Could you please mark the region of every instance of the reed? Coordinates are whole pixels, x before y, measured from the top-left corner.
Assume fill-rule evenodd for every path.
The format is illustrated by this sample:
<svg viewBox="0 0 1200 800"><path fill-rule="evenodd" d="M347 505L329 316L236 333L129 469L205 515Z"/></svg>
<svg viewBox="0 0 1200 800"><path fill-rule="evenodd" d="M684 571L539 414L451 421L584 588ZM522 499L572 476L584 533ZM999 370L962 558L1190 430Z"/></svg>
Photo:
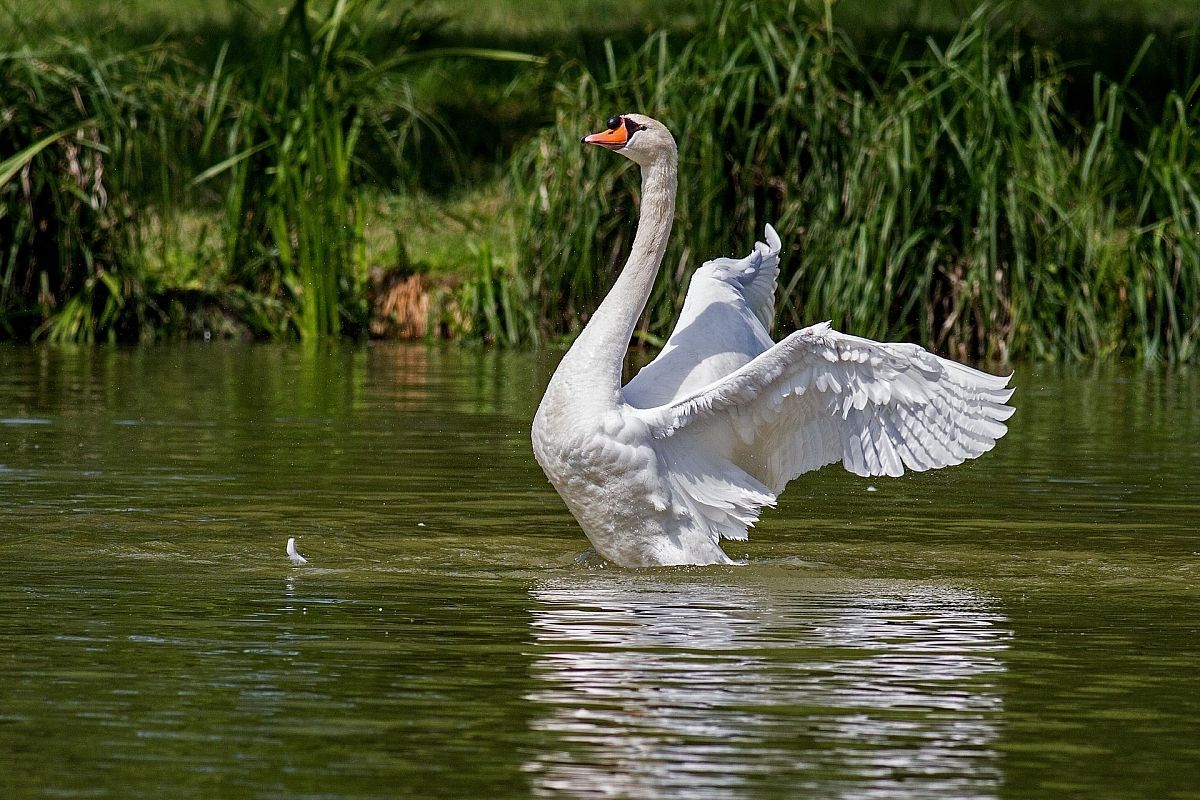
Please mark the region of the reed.
<svg viewBox="0 0 1200 800"><path fill-rule="evenodd" d="M516 61L537 61L521 53L477 48L449 48L415 53L407 47L420 23L409 10L396 14L381 0L337 0L324 4L294 0L271 46L265 48L262 59L225 75L221 57L210 82L212 103L203 142L219 161L196 178L198 183L225 177L227 257L237 281L251 291L287 298L296 311L289 325L301 338L364 333L368 327L368 273L363 226L367 186L380 183L379 168L398 176L402 187L409 160L424 138L435 140L440 157L453 163L450 133L415 102L405 70L421 60L452 57ZM359 157L365 146L375 157L369 161Z"/></svg>
<svg viewBox="0 0 1200 800"><path fill-rule="evenodd" d="M0 153L10 154L0 166L0 336L23 338L42 335L57 339L136 338L160 315L153 298L154 289L139 257L141 247L138 209L130 195L146 178L143 154L162 133L161 94L168 55L161 47L116 54L101 54L77 43L51 39L37 45L19 44L0 54L0 97L6 98L0 116Z"/></svg>
<svg viewBox="0 0 1200 800"><path fill-rule="evenodd" d="M230 40L219 50L211 70L203 71L170 44L116 51L100 40L42 42L36 26L23 24L7 36L11 49L0 58L0 337L93 340L97 338L149 339L171 330L191 331L205 320L241 318L243 331L254 336L365 335L368 321L366 204L383 193L410 190L414 159L433 156L454 166L453 135L417 101L410 81L413 66L436 59L538 61L521 53L472 47L415 51L412 44L429 21L383 0L293 0L278 22L243 6L244 24L261 28L263 46L231 55ZM216 202L224 214L212 227L222 244L215 253L187 228ZM186 270L161 269L189 247Z"/></svg>
<svg viewBox="0 0 1200 800"><path fill-rule="evenodd" d="M458 311L450 316L461 321L453 332L458 337L482 339L489 342L509 346L518 346L535 340L538 335L537 305L529 293L529 285L514 268L494 256L491 247L484 245L471 254L477 269L462 286L452 301Z"/></svg>
<svg viewBox="0 0 1200 800"><path fill-rule="evenodd" d="M825 318L867 336L916 340L956 356L1056 358L1117 355L1194 360L1200 331L1200 85L1195 60L1176 57L1188 40L1146 41L1123 76L1069 64L1003 24L1004 8L984 7L954 35L917 43L885 30L853 38L835 27L834 5L727 0L695 4L705 19L642 38L637 25L610 25L617 38L561 70L546 96L532 80L504 108L500 133L459 108L457 128L478 127L463 137L429 111L430 96L446 97L446 74L413 69L431 59L536 60L514 51L412 46L433 23L379 0L291 0L283 16L255 17L254 4L237 5L246 20L206 33L203 69L172 44L138 47L53 39L27 20L0 37L0 338L135 339L203 333L304 338L365 333L369 324L368 269L392 259L365 230L378 198L405 196L430 219L450 219L461 201L489 223L452 234L403 213L383 225L395 232L395 252L416 251L414 268L449 271L429 283L427 331L518 346L574 334L611 283L632 239L640 181L632 164L580 148L577 138L616 111L643 110L667 122L678 135L682 162L677 229L636 337L660 344L677 315L691 270L707 257L745 253L766 220L776 223L787 245L777 318L784 331ZM421 182L464 174L492 183L439 196Z"/></svg>
<svg viewBox="0 0 1200 800"><path fill-rule="evenodd" d="M196 177L197 183L223 179L226 255L233 282L255 293L282 298L293 311L286 325L304 339L366 328L366 265L363 259L361 194L354 184L363 177L355 156L364 128L384 113L380 99L387 77L386 68L363 56L364 16L374 3L342 0L315 10L306 0L295 0L262 55L237 70L226 71L223 51L211 78L203 151L219 161Z"/></svg>
<svg viewBox="0 0 1200 800"><path fill-rule="evenodd" d="M1129 309L1128 320L1129 335L1140 339L1139 351L1149 357L1180 360L1195 358L1200 328L1200 197L1200 76L1183 92L1170 92L1162 117L1152 129L1147 144L1135 153L1137 176L1136 188L1137 208L1132 230L1135 234L1127 244L1129 261L1134 265L1127 284L1121 286L1120 305Z"/></svg>
<svg viewBox="0 0 1200 800"><path fill-rule="evenodd" d="M597 74L576 63L565 70L556 87L556 123L513 160L515 194L529 199L519 212L519 251L534 265L527 294L540 300L541 334L558 335L578 329L614 276L632 236L637 174L632 166L580 150L576 137L615 111L645 110L670 124L679 139L682 177L674 236L639 331L648 343L662 340L681 305L688 274L703 258L745 252L765 220L777 224L788 248L781 275L780 323L785 330L824 319L871 337L914 339L954 356L1055 358L1088 354L1182 359L1194 355L1200 306L1196 190L1198 158L1196 85L1169 95L1162 120L1144 120L1129 110L1145 106L1125 84L1095 77L1089 114L1068 113L1066 73L1050 52L1028 48L990 6L975 12L944 47L930 41L916 58L905 43L866 56L830 24L826 10L736 0L720 3L699 33L681 45L658 33L633 53L610 51L607 69Z"/></svg>

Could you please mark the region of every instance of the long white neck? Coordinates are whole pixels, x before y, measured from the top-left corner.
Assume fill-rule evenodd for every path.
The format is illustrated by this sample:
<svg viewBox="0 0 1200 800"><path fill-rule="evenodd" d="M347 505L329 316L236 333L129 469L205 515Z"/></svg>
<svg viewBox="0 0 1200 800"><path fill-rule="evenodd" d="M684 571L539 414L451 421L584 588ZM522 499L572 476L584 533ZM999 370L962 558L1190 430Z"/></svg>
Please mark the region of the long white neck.
<svg viewBox="0 0 1200 800"><path fill-rule="evenodd" d="M672 225L677 185L677 158L673 151L642 168L642 198L637 230L628 260L610 291L561 362L549 391L554 390L561 377L569 382L569 390L576 398L601 407L615 407L620 401L622 366L632 334L648 300L665 251Z"/></svg>

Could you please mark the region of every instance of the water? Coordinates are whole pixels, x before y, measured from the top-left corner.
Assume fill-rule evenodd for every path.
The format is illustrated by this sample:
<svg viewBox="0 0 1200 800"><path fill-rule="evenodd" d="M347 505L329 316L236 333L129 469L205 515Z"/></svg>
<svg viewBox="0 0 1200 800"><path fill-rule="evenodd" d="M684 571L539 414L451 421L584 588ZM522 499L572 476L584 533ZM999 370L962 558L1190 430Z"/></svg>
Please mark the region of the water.
<svg viewBox="0 0 1200 800"><path fill-rule="evenodd" d="M832 470L799 478L746 542L728 548L748 566L625 571L578 559L587 544L531 459L527 426L553 358L408 346L341 347L312 351L266 346L174 346L151 349L0 349L0 796L148 798L591 797L670 798L1200 798L1200 407L1200 372L1115 368L1020 367L1011 434L981 461L938 473L868 481ZM311 563L293 568L283 551L290 535Z"/></svg>

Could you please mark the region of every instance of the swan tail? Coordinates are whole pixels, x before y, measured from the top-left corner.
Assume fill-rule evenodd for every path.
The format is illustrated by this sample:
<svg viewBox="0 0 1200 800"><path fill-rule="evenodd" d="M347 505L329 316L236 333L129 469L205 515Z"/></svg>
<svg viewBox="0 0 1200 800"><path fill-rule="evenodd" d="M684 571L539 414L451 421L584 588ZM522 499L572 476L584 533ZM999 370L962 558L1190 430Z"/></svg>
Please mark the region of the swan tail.
<svg viewBox="0 0 1200 800"><path fill-rule="evenodd" d="M766 485L728 460L716 457L701 444L686 441L686 437L675 437L660 441L660 455L666 463L663 472L670 485L674 513L681 518L685 518L704 532L709 541L717 544L720 539L747 540L749 530L758 520L763 508L775 506L776 496Z"/></svg>

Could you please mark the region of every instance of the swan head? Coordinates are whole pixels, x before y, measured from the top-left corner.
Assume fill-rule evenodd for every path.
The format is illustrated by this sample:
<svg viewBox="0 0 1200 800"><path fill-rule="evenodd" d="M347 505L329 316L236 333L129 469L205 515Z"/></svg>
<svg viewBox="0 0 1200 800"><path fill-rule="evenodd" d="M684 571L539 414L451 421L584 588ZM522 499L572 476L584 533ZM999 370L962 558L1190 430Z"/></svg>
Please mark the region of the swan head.
<svg viewBox="0 0 1200 800"><path fill-rule="evenodd" d="M582 142L601 146L619 153L643 166L647 166L656 161L666 157L675 158L676 144L672 135L665 125L647 116L639 114L613 115L607 122L605 130L583 137Z"/></svg>

